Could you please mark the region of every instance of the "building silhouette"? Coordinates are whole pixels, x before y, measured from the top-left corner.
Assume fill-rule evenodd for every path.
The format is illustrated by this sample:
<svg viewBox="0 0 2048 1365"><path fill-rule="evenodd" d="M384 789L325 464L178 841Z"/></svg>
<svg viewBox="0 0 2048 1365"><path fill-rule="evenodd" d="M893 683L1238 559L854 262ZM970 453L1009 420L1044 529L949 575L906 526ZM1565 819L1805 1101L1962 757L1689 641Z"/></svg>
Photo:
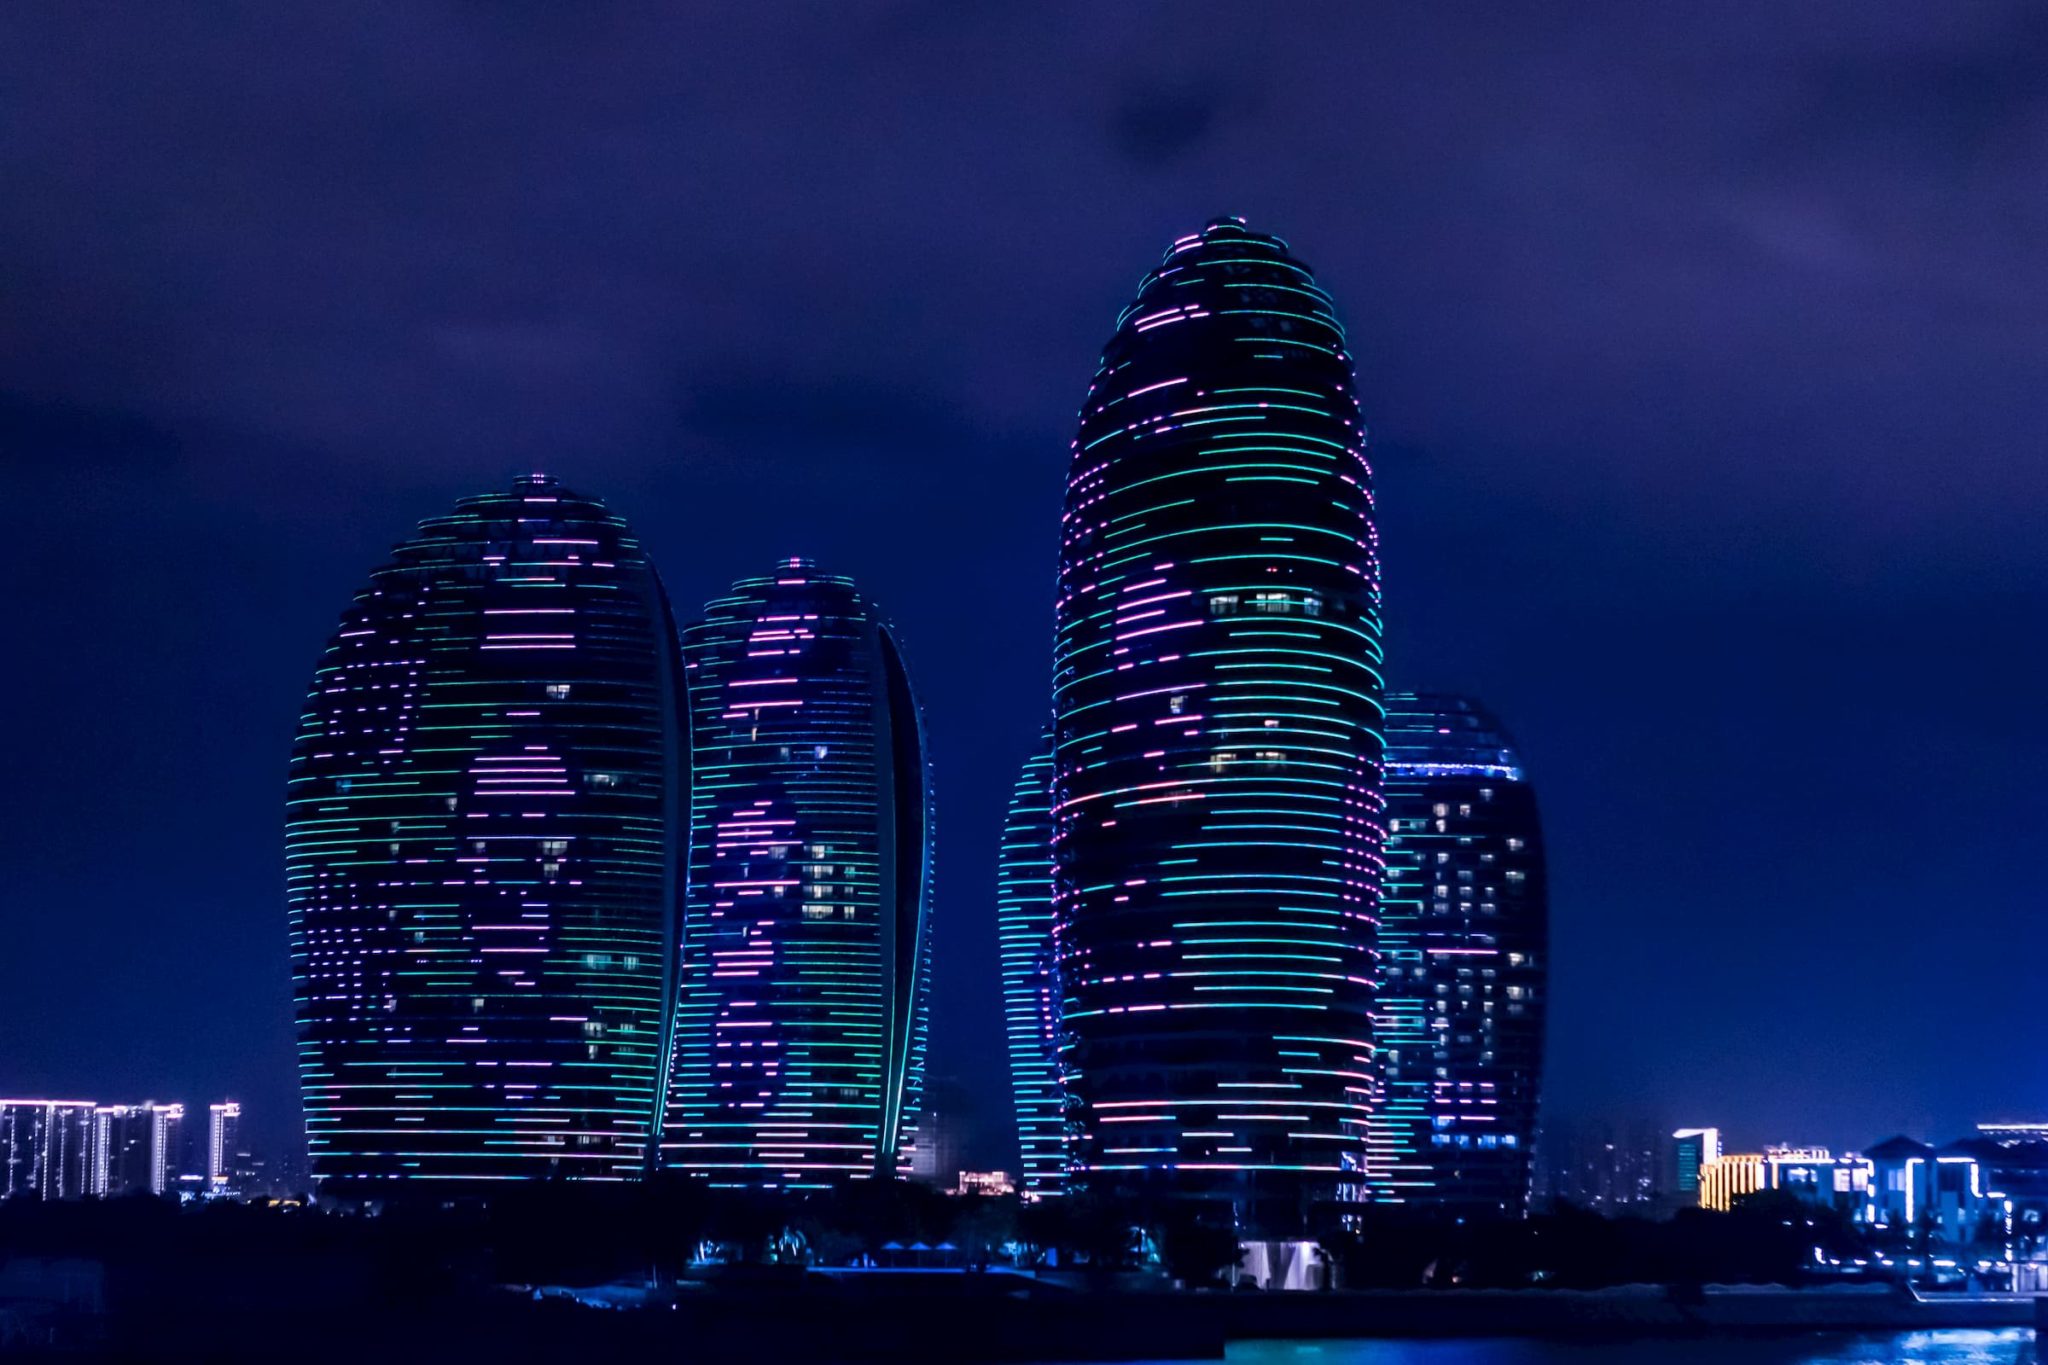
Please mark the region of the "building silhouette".
<svg viewBox="0 0 2048 1365"><path fill-rule="evenodd" d="M1063 1194L1067 1183L1067 1145L1059 1072L1060 999L1052 938L1051 770L1050 735L1045 735L1020 770L1009 805L999 853L996 902L1001 981L1015 1125L1020 1155L1019 1188L1030 1198Z"/></svg>
<svg viewBox="0 0 2048 1365"><path fill-rule="evenodd" d="M1330 298L1282 241L1221 218L1173 244L1120 317L1080 413L1061 528L1054 661L1054 886L1067 1087L1076 1122L1075 1177L1091 1187L1136 1187L1213 1201L1255 1235L1283 1236L1367 1196L1373 1097L1375 900L1382 851L1380 594L1371 484L1346 341Z"/></svg>
<svg viewBox="0 0 2048 1365"><path fill-rule="evenodd" d="M364 1188L417 1179L464 1183L540 1178L623 1180L643 1172L657 1115L673 924L681 880L670 834L682 816L678 659L669 613L655 572L625 523L597 501L535 474L422 523L354 598L317 667L292 749L287 802L287 893L302 1085L314 1178Z"/></svg>
<svg viewBox="0 0 2048 1365"><path fill-rule="evenodd" d="M689 876L662 1161L718 1184L793 1189L908 1169L913 1160L926 1045L931 903L931 800L922 724L896 637L850 581L791 558L765 577L741 579L682 634L692 732Z"/></svg>
<svg viewBox="0 0 2048 1365"><path fill-rule="evenodd" d="M1437 694L1387 694L1385 792L1389 833L1380 908L1382 1109L1374 1124L1385 1155L1376 1195L1468 1218L1523 1217L1529 1206L1547 997L1547 898L1543 844L1535 796L1511 737L1489 713L1469 698Z"/></svg>

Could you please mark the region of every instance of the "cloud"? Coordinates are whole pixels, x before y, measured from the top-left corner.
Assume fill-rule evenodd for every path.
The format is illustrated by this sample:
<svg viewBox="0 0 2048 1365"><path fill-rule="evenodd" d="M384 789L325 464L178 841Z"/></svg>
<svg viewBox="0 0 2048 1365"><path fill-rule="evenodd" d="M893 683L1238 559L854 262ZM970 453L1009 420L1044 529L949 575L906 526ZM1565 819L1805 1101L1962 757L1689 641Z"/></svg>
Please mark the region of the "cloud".
<svg viewBox="0 0 2048 1365"><path fill-rule="evenodd" d="M1943 182L1977 171L1985 161L2026 151L2026 133L2048 115L2048 10L2031 3L2014 7L2003 21L1959 44L1934 41L1870 54L1854 53L1810 60L1798 71L1788 115L1776 132L1781 151L1859 152L1877 156L1914 175L1930 175Z"/></svg>
<svg viewBox="0 0 2048 1365"><path fill-rule="evenodd" d="M1146 81L1123 89L1107 123L1111 145L1121 154L1139 165L1156 166L1175 160L1212 136L1225 112L1235 102L1232 84L1215 75L1172 80Z"/></svg>
<svg viewBox="0 0 2048 1365"><path fill-rule="evenodd" d="M73 466L159 471L172 470L184 461L184 445L177 433L138 412L0 392L0 460L9 465Z"/></svg>

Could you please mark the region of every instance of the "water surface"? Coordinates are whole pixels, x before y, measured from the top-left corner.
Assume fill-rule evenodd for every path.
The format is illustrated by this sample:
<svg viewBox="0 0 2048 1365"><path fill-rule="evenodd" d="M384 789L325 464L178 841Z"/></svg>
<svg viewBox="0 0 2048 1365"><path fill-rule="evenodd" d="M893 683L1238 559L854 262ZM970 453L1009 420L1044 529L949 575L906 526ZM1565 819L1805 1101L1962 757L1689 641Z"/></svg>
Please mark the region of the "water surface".
<svg viewBox="0 0 2048 1365"><path fill-rule="evenodd" d="M1719 1337L1704 1339L1646 1339L1589 1343L1522 1339L1419 1341L1240 1342L1228 1347L1226 1365L2038 1365L2031 1328L1991 1330L1960 1329L1886 1334L1811 1333L1778 1337ZM1147 1365L1194 1365L1198 1363L1160 1361Z"/></svg>

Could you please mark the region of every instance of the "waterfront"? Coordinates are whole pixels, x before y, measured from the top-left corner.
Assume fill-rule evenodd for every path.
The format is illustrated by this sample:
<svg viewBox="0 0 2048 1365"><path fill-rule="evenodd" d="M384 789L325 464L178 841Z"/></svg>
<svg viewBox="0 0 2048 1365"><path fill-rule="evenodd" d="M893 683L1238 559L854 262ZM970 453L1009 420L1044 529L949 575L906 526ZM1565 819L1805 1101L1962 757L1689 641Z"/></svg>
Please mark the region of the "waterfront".
<svg viewBox="0 0 2048 1365"><path fill-rule="evenodd" d="M1581 1342L1522 1338L1477 1340L1249 1341L1230 1344L1224 1357L1227 1365L2038 1365L2034 1330L2025 1327L1992 1330L1958 1329L1872 1334L1805 1333L1781 1337L1721 1336L1703 1338ZM1157 1361L1146 1365L1196 1365L1181 1361Z"/></svg>

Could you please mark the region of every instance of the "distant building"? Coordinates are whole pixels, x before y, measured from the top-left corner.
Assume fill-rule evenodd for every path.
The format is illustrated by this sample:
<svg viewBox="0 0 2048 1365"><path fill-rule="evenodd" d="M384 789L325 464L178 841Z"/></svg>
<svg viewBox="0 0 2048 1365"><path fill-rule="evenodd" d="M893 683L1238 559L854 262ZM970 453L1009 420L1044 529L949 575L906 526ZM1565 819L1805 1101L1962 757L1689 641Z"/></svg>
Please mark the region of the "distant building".
<svg viewBox="0 0 2048 1365"><path fill-rule="evenodd" d="M1983 1166L1974 1155L1953 1146L1939 1149L1904 1136L1896 1136L1864 1152L1872 1167L1864 1220L1871 1226L1949 1246L1963 1246L2003 1232L2006 1196L1987 1185Z"/></svg>
<svg viewBox="0 0 2048 1365"><path fill-rule="evenodd" d="M1001 1171L980 1172L963 1170L958 1173L958 1180L954 1193L963 1196L1006 1196L1016 1193L1016 1186L1007 1172Z"/></svg>
<svg viewBox="0 0 2048 1365"><path fill-rule="evenodd" d="M59 1199L80 1197L90 1192L91 1140L95 1103L84 1100L0 1099L0 1194L0 1199L14 1198Z"/></svg>
<svg viewBox="0 0 2048 1365"><path fill-rule="evenodd" d="M145 1101L139 1104L97 1106L93 1112L87 1193L108 1198L140 1191L162 1196L174 1186L183 1154L184 1105Z"/></svg>
<svg viewBox="0 0 2048 1365"><path fill-rule="evenodd" d="M1721 1156L1721 1139L1718 1127L1679 1129L1671 1135L1672 1168L1670 1181L1666 1188L1677 1205L1682 1206L1698 1203L1702 1169Z"/></svg>
<svg viewBox="0 0 2048 1365"><path fill-rule="evenodd" d="M1028 1197L1054 1196L1066 1192L1068 1148L1059 1071L1060 999L1052 933L1052 870L1050 798L1051 755L1049 733L1022 766L1011 798L999 853L996 902L1001 978L1015 1127L1021 1162L1021 1182Z"/></svg>
<svg viewBox="0 0 2048 1365"><path fill-rule="evenodd" d="M1539 1208L1567 1204L1611 1214L1642 1214L1656 1205L1671 1182L1666 1132L1655 1124L1640 1122L1621 1125L1579 1123L1553 1119L1539 1133L1534 1199Z"/></svg>
<svg viewBox="0 0 2048 1365"><path fill-rule="evenodd" d="M940 1077L927 1086L918 1128L918 1140L906 1173L910 1178L951 1191L966 1163L965 1153L975 1120L975 1103L969 1090L955 1076Z"/></svg>
<svg viewBox="0 0 2048 1365"><path fill-rule="evenodd" d="M1768 1189L1789 1191L1812 1203L1855 1215L1867 1204L1873 1176L1873 1162L1860 1155L1835 1156L1825 1148L1767 1148L1765 1155L1766 1185Z"/></svg>
<svg viewBox="0 0 2048 1365"><path fill-rule="evenodd" d="M241 1107L236 1101L210 1104L207 1149L206 1194L217 1195L230 1193L236 1172L236 1159L239 1142Z"/></svg>
<svg viewBox="0 0 2048 1365"><path fill-rule="evenodd" d="M1380 1108L1369 1125L1375 1149L1373 1198L1435 1210L1457 1217L1521 1217L1527 1212L1543 1053L1547 982L1547 899L1542 837L1535 796L1511 737L1475 700L1443 694L1389 692L1386 696L1385 796L1388 826L1379 928L1378 1054L1383 1085Z"/></svg>
<svg viewBox="0 0 2048 1365"><path fill-rule="evenodd" d="M1719 1154L1700 1163L1693 1175L1694 1193L1699 1207L1727 1213L1736 1200L1755 1193L1764 1188L1766 1181L1764 1159L1761 1154Z"/></svg>
<svg viewBox="0 0 2048 1365"><path fill-rule="evenodd" d="M1727 1213L1738 1199L1764 1191L1785 1190L1815 1205L1829 1206L1859 1218L1867 1201L1873 1166L1868 1158L1857 1156L1836 1157L1824 1148L1767 1147L1762 1153L1723 1153L1703 1163L1698 1171L1697 1198L1698 1206Z"/></svg>
<svg viewBox="0 0 2048 1365"><path fill-rule="evenodd" d="M1975 1155L1983 1166L1987 1185L2003 1194L2010 1205L2012 1254L2020 1258L2048 1255L2048 1123L2004 1123L1979 1125L1977 1137L1950 1144L1950 1151Z"/></svg>

